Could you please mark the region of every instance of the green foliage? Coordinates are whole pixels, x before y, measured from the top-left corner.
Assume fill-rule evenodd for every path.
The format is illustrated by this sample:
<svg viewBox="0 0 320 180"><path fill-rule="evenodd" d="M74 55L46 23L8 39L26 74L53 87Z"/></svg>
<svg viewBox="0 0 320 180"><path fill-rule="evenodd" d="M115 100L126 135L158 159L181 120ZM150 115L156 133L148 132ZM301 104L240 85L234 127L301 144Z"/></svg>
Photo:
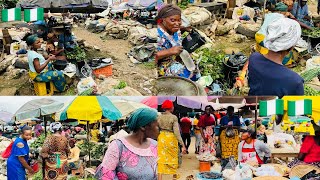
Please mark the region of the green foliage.
<svg viewBox="0 0 320 180"><path fill-rule="evenodd" d="M320 28L312 28L311 30L305 29L302 30L302 34L309 37L316 38L320 37Z"/></svg>
<svg viewBox="0 0 320 180"><path fill-rule="evenodd" d="M118 89L124 89L127 85L128 84L124 81L120 81L120 83L116 86L113 88Z"/></svg>
<svg viewBox="0 0 320 180"><path fill-rule="evenodd" d="M309 70L302 73L301 76L305 81L305 82L309 82L313 80L311 79L313 79L319 75L320 75L320 68L315 68L310 70Z"/></svg>
<svg viewBox="0 0 320 180"><path fill-rule="evenodd" d="M101 145L95 145L92 151L92 158L95 159L99 159L103 156L105 152L104 151L105 145L103 144L99 144Z"/></svg>
<svg viewBox="0 0 320 180"><path fill-rule="evenodd" d="M87 57L86 54L85 50L78 46L77 46L72 50L74 51L66 52L66 56L68 60L76 60L78 62L84 61L86 58Z"/></svg>
<svg viewBox="0 0 320 180"><path fill-rule="evenodd" d="M178 4L179 7L183 10L187 8L189 4L189 0L182 0L181 3Z"/></svg>
<svg viewBox="0 0 320 180"><path fill-rule="evenodd" d="M39 170L38 172L33 175L32 180L42 180L43 179L42 176L42 170Z"/></svg>
<svg viewBox="0 0 320 180"><path fill-rule="evenodd" d="M84 154L89 154L90 151L91 153L92 160L93 159L101 159L101 158L104 154L105 144L99 144L99 145L92 142L88 142L88 140L85 140L83 143L78 145L78 146L82 152L86 153Z"/></svg>
<svg viewBox="0 0 320 180"><path fill-rule="evenodd" d="M304 85L304 95L307 96L320 96L320 91L318 91L307 85Z"/></svg>
<svg viewBox="0 0 320 180"><path fill-rule="evenodd" d="M7 9L16 7L16 3L17 4L19 0L1 0L0 3L0 10L2 6L3 7L7 8Z"/></svg>
<svg viewBox="0 0 320 180"><path fill-rule="evenodd" d="M205 48L203 49L198 49L196 52L196 54L200 55L200 60L199 67L202 73L202 75L206 76L210 75L215 82L215 80L224 79L223 68L223 63L225 56L225 54L219 51L213 49Z"/></svg>
<svg viewBox="0 0 320 180"><path fill-rule="evenodd" d="M30 146L31 148L36 149L43 146L43 144L46 138L45 139L45 135L43 132ZM47 132L47 136L48 136L52 133L49 132Z"/></svg>
<svg viewBox="0 0 320 180"><path fill-rule="evenodd" d="M79 94L79 96L88 96L93 95L93 93L94 89L92 88L90 88L86 90Z"/></svg>
<svg viewBox="0 0 320 180"><path fill-rule="evenodd" d="M72 177L67 180L80 180L76 177Z"/></svg>
<svg viewBox="0 0 320 180"><path fill-rule="evenodd" d="M91 153L91 151L95 145L95 143L91 142L87 141L89 140L84 140L84 141L83 143L78 145L78 146L82 152L85 152L85 154L89 154L90 151Z"/></svg>

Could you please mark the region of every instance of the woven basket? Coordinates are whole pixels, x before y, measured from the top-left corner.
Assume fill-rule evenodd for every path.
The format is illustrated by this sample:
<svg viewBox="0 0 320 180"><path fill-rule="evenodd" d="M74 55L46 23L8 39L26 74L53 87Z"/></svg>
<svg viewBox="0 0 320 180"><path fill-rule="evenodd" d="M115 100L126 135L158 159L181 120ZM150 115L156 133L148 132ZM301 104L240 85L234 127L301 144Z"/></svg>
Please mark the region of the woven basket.
<svg viewBox="0 0 320 180"><path fill-rule="evenodd" d="M318 171L315 173L320 173L320 168L318 168L312 165L309 165L305 164L307 165L301 164L303 165L298 165L292 168L290 173L289 176L290 178L294 177L298 177L301 178L310 172L314 170Z"/></svg>

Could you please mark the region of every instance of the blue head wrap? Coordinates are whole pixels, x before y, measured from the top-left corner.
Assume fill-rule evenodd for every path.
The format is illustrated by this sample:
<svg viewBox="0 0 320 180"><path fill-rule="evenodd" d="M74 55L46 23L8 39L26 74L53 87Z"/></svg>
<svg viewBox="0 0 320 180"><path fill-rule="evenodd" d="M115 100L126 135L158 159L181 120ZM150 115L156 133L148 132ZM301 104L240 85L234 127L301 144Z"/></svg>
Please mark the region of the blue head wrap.
<svg viewBox="0 0 320 180"><path fill-rule="evenodd" d="M130 117L128 121L128 126L131 131L132 129L132 131L144 126L156 120L157 120L157 116L158 116L156 111L152 109L148 108L141 108L137 110L136 110Z"/></svg>
<svg viewBox="0 0 320 180"><path fill-rule="evenodd" d="M32 45L37 41L38 37L37 35L32 35L28 37L27 37L26 41L29 46Z"/></svg>

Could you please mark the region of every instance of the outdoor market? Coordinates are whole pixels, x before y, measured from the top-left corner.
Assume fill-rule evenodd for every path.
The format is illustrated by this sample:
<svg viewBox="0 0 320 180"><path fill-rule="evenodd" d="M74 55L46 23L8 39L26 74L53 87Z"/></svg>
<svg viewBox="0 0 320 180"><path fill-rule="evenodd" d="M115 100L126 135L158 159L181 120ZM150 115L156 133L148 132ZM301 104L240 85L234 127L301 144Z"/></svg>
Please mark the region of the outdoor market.
<svg viewBox="0 0 320 180"><path fill-rule="evenodd" d="M198 179L202 180L225 179L229 180L258 179L290 179L313 180L320 177L319 156L320 106L318 97L304 96L287 96L281 99L267 96L154 96L142 97L70 96L56 97L4 97L0 99L0 121L2 125L0 140L1 165L0 179L14 179L23 178L25 174L30 179L161 179ZM29 163L18 168L15 163L22 162L18 156Z"/></svg>
<svg viewBox="0 0 320 180"><path fill-rule="evenodd" d="M12 7L4 3L2 10L2 17L0 37L1 41L0 78L3 82L0 86L0 95L117 95L130 95L134 96L147 95L157 95L161 96L172 95L201 96L212 95L268 95L282 97L288 95L319 95L319 67L318 28L319 16L316 9L318 2L305 0L293 1L273 1L235 0L207 2L181 0L177 2L157 0L131 0L125 1L91 0L78 2L65 0L36 0L32 1L20 0Z"/></svg>

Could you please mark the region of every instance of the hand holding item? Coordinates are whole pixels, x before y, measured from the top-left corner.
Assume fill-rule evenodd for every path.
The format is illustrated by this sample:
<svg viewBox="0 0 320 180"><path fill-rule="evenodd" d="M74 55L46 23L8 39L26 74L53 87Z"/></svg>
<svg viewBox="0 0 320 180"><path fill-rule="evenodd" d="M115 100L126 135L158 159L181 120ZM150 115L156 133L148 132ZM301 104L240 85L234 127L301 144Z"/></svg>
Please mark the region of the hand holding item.
<svg viewBox="0 0 320 180"><path fill-rule="evenodd" d="M170 52L174 55L178 55L183 51L183 47L181 46L177 46L170 48Z"/></svg>

